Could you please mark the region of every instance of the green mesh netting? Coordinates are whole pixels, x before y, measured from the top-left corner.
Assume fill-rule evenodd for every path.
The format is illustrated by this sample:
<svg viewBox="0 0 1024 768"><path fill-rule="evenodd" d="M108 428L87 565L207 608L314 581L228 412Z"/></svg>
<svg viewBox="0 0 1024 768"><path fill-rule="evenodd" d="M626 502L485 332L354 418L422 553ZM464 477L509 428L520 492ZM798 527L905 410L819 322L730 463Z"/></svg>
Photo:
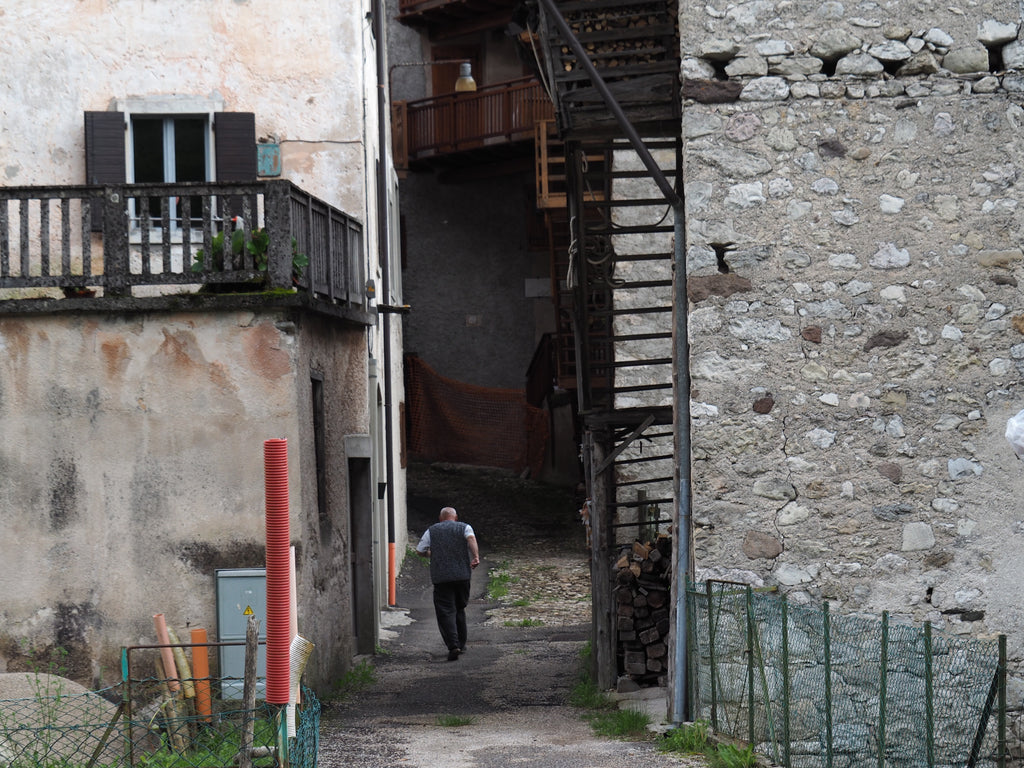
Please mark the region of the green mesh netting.
<svg viewBox="0 0 1024 768"><path fill-rule="evenodd" d="M0 764L8 768L74 768L142 766L146 768L199 768L237 765L245 712L237 701L213 698L210 715L198 715L188 698L167 696L165 681L148 678L98 691L88 691L61 677L25 672L25 698L0 699ZM321 705L312 691L304 687L296 716L295 737L287 739L289 764L297 768L316 768ZM252 712L252 766L278 766L281 708L260 704ZM215 693L220 681L213 680Z"/></svg>
<svg viewBox="0 0 1024 768"><path fill-rule="evenodd" d="M778 764L798 768L847 768L880 765L890 767L996 765L1000 747L995 726L999 641L956 637L888 620L830 613L829 608L790 605L782 599L733 584L712 582L691 586L688 595L689 612L691 712L695 719L708 720L717 731L747 741Z"/></svg>

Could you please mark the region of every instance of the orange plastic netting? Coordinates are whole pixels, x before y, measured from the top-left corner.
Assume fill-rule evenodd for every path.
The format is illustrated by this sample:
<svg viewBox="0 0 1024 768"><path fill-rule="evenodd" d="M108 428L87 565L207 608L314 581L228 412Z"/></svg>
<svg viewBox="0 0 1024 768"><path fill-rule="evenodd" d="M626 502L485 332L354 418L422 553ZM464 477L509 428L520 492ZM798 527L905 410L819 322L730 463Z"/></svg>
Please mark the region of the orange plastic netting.
<svg viewBox="0 0 1024 768"><path fill-rule="evenodd" d="M410 459L427 461L441 461L511 469L520 473L527 469L537 478L542 470L549 429L546 411L527 404L523 390L491 388L471 385L441 376L416 356L406 356L405 361L407 417L407 445Z"/></svg>

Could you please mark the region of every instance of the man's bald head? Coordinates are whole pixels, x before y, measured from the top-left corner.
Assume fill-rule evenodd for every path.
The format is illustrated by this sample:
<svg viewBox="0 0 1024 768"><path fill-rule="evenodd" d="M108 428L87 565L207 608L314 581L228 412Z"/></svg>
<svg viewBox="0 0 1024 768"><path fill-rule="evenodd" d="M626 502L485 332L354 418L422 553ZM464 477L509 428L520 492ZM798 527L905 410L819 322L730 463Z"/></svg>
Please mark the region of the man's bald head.
<svg viewBox="0 0 1024 768"><path fill-rule="evenodd" d="M453 520L457 520L457 514L456 510L452 507L444 507L440 512L439 519L440 521Z"/></svg>

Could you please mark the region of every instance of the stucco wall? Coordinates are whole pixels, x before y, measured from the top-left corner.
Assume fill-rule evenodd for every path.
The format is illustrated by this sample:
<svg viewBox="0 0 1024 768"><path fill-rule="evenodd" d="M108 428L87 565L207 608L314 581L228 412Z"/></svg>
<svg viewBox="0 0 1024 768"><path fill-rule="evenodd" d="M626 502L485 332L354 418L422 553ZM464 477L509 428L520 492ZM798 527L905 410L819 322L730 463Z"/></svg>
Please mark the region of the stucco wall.
<svg viewBox="0 0 1024 768"><path fill-rule="evenodd" d="M226 110L256 113L256 135L281 141L283 175L318 196L362 219L364 210L363 77L365 14L358 4L310 0L282 5L268 0L184 0L172 3L139 3L126 0L44 0L40 2L7 4L0 11L0 32L6 42L0 54L0 65L9 74L0 90L0 110L4 115L4 129L0 134L0 180L6 185L85 183L83 111L109 109L114 99L172 94L222 98Z"/></svg>
<svg viewBox="0 0 1024 768"><path fill-rule="evenodd" d="M5 439L0 451L0 512L3 604L0 608L0 665L29 648L66 647L75 678L117 675L120 646L153 643L152 614L164 612L173 627L204 626L215 635L214 569L264 565L263 440L288 438L292 538L299 550L300 630L321 648L316 665L324 679L340 671L350 639L336 628L338 617L350 615L346 542L348 526L343 447L338 435L366 431L366 395L358 357L362 334L275 313L230 312L212 315L147 314L125 318L86 314L69 323L67 317L0 318L0 413ZM335 518L336 539L321 545L318 526L309 391L310 365L324 372L330 471L328 507Z"/></svg>

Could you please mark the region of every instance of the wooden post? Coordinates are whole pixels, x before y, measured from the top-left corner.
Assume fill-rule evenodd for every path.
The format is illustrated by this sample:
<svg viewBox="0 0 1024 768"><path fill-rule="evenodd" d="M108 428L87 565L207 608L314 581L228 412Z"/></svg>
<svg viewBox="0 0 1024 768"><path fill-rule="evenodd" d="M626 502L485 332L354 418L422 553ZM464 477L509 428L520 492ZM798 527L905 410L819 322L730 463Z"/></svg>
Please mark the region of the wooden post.
<svg viewBox="0 0 1024 768"><path fill-rule="evenodd" d="M608 474L610 468L592 476L592 487L591 534L592 538L591 563L592 597L595 657L597 666L595 679L601 691L614 687L617 674L615 646L615 637L612 627L612 616L616 614L612 607L611 548L612 540L610 523L611 517L608 505ZM593 431L587 434L592 469L600 465L604 457L604 447L596 440Z"/></svg>
<svg viewBox="0 0 1024 768"><path fill-rule="evenodd" d="M256 702L256 694L259 628L259 622L255 615L250 614L247 623L243 688L243 701L242 730L237 763L240 768L252 768L252 747L254 735L254 714Z"/></svg>

